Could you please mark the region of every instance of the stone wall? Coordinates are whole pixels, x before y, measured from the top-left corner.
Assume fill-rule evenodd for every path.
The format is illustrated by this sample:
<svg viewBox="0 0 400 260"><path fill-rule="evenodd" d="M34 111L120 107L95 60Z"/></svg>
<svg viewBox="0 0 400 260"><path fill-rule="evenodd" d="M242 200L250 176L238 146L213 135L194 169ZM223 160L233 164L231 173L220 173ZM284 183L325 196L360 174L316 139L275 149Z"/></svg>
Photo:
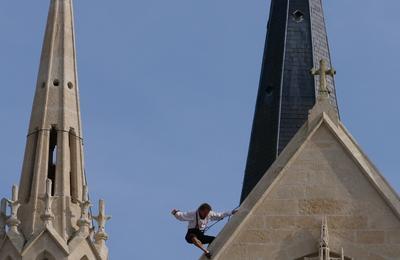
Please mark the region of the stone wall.
<svg viewBox="0 0 400 260"><path fill-rule="evenodd" d="M340 252L343 246L346 256L359 260L400 260L400 221L396 215L349 154L343 147L338 138L333 135L328 128L322 125L308 142L304 148L279 176L277 182L273 184L271 191L252 209L250 215L240 227L239 233L229 243L218 259L266 259L293 260L318 251L322 218L327 217L330 236L330 246L333 251Z"/></svg>

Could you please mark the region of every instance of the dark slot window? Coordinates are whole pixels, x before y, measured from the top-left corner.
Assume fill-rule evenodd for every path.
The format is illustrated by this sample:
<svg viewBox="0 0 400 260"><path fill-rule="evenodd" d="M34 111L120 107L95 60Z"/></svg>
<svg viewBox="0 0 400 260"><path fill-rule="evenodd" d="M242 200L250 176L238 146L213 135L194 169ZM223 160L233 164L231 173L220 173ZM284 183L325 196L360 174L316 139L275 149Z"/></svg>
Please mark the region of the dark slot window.
<svg viewBox="0 0 400 260"><path fill-rule="evenodd" d="M49 149L48 171L48 177L52 182L52 194L54 197L54 193L56 184L55 184L57 157L57 130L53 127L50 132Z"/></svg>
<svg viewBox="0 0 400 260"><path fill-rule="evenodd" d="M33 178L35 173L36 157L37 152L38 136L39 134L37 129L32 135L31 138L32 138L31 143L32 141L32 150L29 152L31 153L30 158L30 169L28 187L28 191L26 194L25 201L29 203L33 183Z"/></svg>
<svg viewBox="0 0 400 260"><path fill-rule="evenodd" d="M69 133L69 139L70 159L70 196L73 203L77 202L78 198L77 183L77 150L78 140L75 133L73 129L71 129Z"/></svg>

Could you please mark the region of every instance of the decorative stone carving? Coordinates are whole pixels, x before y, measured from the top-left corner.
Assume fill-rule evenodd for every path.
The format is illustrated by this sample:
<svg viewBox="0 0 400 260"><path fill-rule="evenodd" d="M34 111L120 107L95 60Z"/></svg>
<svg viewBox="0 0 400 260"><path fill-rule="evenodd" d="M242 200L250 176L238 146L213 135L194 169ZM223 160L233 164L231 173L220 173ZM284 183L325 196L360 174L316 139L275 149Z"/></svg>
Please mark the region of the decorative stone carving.
<svg viewBox="0 0 400 260"><path fill-rule="evenodd" d="M329 260L330 258L329 239L329 234L328 229L327 218L325 217L324 216L323 221L321 227L321 232L320 247L319 252L320 260Z"/></svg>
<svg viewBox="0 0 400 260"><path fill-rule="evenodd" d="M46 182L46 192L44 197L43 200L45 204L45 209L44 213L41 217L41 218L44 222L44 225L47 227L52 225L52 221L54 220L54 216L52 212L52 205L54 198L51 194L52 188L52 181L49 179L47 179Z"/></svg>
<svg viewBox="0 0 400 260"><path fill-rule="evenodd" d="M83 196L82 201L77 200L81 208L81 216L77 223L77 224L80 228L79 232L80 231L82 233L89 233L89 229L91 225L91 222L89 214L89 208L92 206L89 200L88 191L88 190L87 186L84 186L83 189Z"/></svg>
<svg viewBox="0 0 400 260"><path fill-rule="evenodd" d="M319 79L320 84L319 89L319 93L321 98L329 98L329 97L331 93L327 86L327 76L329 76L333 77L336 75L336 71L332 68L328 69L327 62L325 59L321 59L320 62L320 67L318 70L314 68L311 70L311 74L315 76L320 76L320 81Z"/></svg>
<svg viewBox="0 0 400 260"><path fill-rule="evenodd" d="M328 114L330 118L335 124L339 124L339 118L336 107L331 103L330 96L331 92L328 87L327 76L335 77L337 71L332 68L328 69L327 61L321 58L320 63L320 67L317 71L315 68L311 69L311 74L315 76L320 76L319 83L320 83L319 90L319 95L317 99L316 105L309 111L309 118L308 122L312 122L322 114L324 113Z"/></svg>
<svg viewBox="0 0 400 260"><path fill-rule="evenodd" d="M341 249L341 253L339 254L332 252L331 251L329 247L329 234L327 218L325 217L324 217L322 222L321 229L321 236L319 246L319 252L314 254L309 255L298 259L299 260L348 260L352 258L345 257L343 248Z"/></svg>
<svg viewBox="0 0 400 260"><path fill-rule="evenodd" d="M19 208L21 204L20 203L18 200L18 186L14 185L12 189L12 199L7 201L9 205L11 210L11 214L6 223L9 226L10 230L9 232L19 233L18 228L21 222L19 220L17 215L18 211Z"/></svg>
<svg viewBox="0 0 400 260"><path fill-rule="evenodd" d="M92 217L97 221L98 225L98 230L95 234L94 237L95 241L95 245L101 257L101 259L107 260L108 258L108 249L105 242L108 240L108 235L105 230L105 226L107 221L111 219L111 216L107 216L105 210L105 204L104 200L100 200L99 203L99 215L96 217Z"/></svg>
<svg viewBox="0 0 400 260"><path fill-rule="evenodd" d="M99 215L93 218L97 221L98 225L98 230L95 234L95 240L97 244L101 244L103 240L104 241L108 240L108 235L105 230L105 226L107 221L111 219L111 216L107 216L105 212L105 204L104 200L100 200L99 203Z"/></svg>
<svg viewBox="0 0 400 260"><path fill-rule="evenodd" d="M9 228L7 235L10 240L14 245L17 250L21 251L24 245L25 241L24 236L20 232L18 228L21 223L19 219L18 218L18 208L19 210L21 204L20 203L18 197L18 186L14 185L12 188L12 199L10 200L6 200L11 210L11 214L8 218L6 222L6 223Z"/></svg>

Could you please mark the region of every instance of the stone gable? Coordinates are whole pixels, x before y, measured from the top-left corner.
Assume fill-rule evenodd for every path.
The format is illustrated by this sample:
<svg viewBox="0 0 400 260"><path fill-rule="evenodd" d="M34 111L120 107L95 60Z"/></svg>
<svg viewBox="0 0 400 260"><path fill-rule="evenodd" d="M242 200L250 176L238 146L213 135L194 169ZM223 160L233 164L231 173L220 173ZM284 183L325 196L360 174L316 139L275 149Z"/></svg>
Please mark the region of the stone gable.
<svg viewBox="0 0 400 260"><path fill-rule="evenodd" d="M338 132L342 127L340 123L336 126L324 118L321 123L315 125L315 129L309 129L306 124L281 157L288 157L278 161L260 182L244 204L239 215L234 218L223 231L213 247L215 259L269 259L290 260L301 259L318 251L321 232L321 222L326 217L329 230L331 252L340 253L343 247L345 256L357 260L379 259L394 260L400 259L400 219L397 211L387 198L394 197L398 198L396 194L385 194L390 187L386 190L380 189L378 183L387 184L379 173L369 174L357 158L364 155L348 148L356 145L344 129ZM369 170L373 171L375 167L371 164Z"/></svg>

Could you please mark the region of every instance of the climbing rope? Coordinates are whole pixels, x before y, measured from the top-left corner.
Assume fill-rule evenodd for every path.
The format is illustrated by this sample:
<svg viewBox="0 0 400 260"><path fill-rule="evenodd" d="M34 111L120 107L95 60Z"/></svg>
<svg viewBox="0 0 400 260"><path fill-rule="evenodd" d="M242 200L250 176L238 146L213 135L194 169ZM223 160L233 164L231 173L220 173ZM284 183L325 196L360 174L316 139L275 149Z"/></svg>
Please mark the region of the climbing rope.
<svg viewBox="0 0 400 260"><path fill-rule="evenodd" d="M208 226L204 229L204 233L205 233L217 224L223 220L225 219L223 218L219 220ZM232 212L238 209L239 209L240 206L236 207L236 208L232 210ZM231 217L230 215L227 222L229 222L231 218Z"/></svg>

